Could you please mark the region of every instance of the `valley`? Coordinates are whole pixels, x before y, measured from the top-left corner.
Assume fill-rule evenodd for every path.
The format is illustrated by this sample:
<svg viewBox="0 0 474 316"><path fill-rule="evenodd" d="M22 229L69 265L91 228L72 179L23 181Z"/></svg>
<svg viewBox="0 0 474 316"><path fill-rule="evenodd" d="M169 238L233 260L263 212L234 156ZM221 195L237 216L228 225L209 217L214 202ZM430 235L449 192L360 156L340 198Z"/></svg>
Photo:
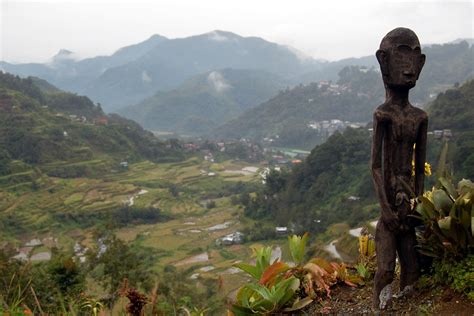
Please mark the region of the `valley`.
<svg viewBox="0 0 474 316"><path fill-rule="evenodd" d="M236 299L241 285L276 287L263 281L263 256L269 265L278 258L291 271L303 272L303 263L312 258L329 269L325 272L340 278L332 285L353 285L348 277L370 278L374 256L359 256L361 232L373 235L380 210L371 175L372 111L384 98L381 74L373 57L350 58L337 61L325 61L303 55L294 49L259 38L219 30L179 39L154 35L145 41L119 49L110 55L77 60L70 50L62 50L47 63L16 64L0 61L0 312L22 308L38 313L66 314L73 310L80 316L85 305L93 313L93 306L115 316L128 308L126 296L133 288L149 298L148 312L154 315L222 315ZM473 109L474 71L471 63L474 51L471 40L422 47L429 58L410 100L429 113L427 162L431 163L434 177L426 169L426 188L440 186L442 175L451 181L474 177ZM320 271L297 283L298 295L322 284L311 281ZM330 287L321 287L314 305L322 303ZM245 273L244 263L254 265ZM278 280L287 283L289 274ZM327 265L318 260L335 261Z"/></svg>

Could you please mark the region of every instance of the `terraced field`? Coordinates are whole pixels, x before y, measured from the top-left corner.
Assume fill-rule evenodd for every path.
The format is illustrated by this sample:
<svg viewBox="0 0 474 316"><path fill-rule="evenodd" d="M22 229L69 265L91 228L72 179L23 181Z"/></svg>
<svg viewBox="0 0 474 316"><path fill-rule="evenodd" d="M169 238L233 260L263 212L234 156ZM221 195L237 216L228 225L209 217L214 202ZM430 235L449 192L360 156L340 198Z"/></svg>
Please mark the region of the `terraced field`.
<svg viewBox="0 0 474 316"><path fill-rule="evenodd" d="M242 210L230 203L231 195L225 188L241 182L261 181L258 172L237 172L246 167L260 168L241 162L227 161L223 163L213 163L195 158L178 163L157 164L147 161L130 165L128 169L109 173L96 178L84 178L64 179L35 174L34 170L22 171L9 177L18 177L17 186L23 186L21 191L6 185L0 187L0 214L3 225L0 236L3 241L15 242L19 246L33 238L57 238L59 248L71 249L77 241L88 248L97 242L92 238L95 221L106 221L109 213L117 208L128 206L139 208L153 207L170 216L171 220L151 224L126 226L116 230L116 235L125 241L153 248L159 255L154 267L158 272L167 265L173 265L189 274L190 281L199 282L204 278L218 279L225 293L235 290L247 277L231 266L238 260L250 260L252 245L248 244L217 247L215 241L222 236L238 231L253 222L242 217ZM33 250L32 254L47 251L48 247L43 246ZM274 245L282 241L268 241ZM35 181L40 183L35 188Z"/></svg>

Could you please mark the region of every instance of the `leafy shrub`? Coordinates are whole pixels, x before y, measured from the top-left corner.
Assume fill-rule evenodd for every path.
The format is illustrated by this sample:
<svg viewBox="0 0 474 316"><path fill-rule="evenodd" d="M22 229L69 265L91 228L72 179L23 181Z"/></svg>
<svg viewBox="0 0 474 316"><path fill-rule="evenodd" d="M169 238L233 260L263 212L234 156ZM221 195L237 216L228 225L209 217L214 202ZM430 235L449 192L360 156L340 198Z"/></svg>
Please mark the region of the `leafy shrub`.
<svg viewBox="0 0 474 316"><path fill-rule="evenodd" d="M416 210L418 214L416 217L422 220L425 227L424 233L418 235L419 248L420 252L428 256L439 258L463 258L474 250L474 228L473 224L474 220L474 213L472 213L474 205L473 201L474 197L474 184L469 180L463 180L458 183L457 190L454 186L451 181L444 178L439 178L439 185L418 198L418 203Z"/></svg>
<svg viewBox="0 0 474 316"><path fill-rule="evenodd" d="M298 310L314 301L330 294L330 287L339 282L352 286L356 286L355 282L360 284L361 280L358 276L350 275L344 264L330 263L320 258L314 258L304 264L303 260L308 239L307 233L302 236L289 236L289 247L294 267L278 259L271 263L272 247L265 247L254 250L255 258L255 265L240 263L234 265L250 275L259 282L245 285L238 290L236 303L230 308L235 315L270 314L280 311L289 312Z"/></svg>
<svg viewBox="0 0 474 316"><path fill-rule="evenodd" d="M463 260L455 262L451 261L442 261L434 263L434 271L433 278L436 283L448 285L454 290L461 293L464 293L469 299L474 301L474 255L469 255Z"/></svg>

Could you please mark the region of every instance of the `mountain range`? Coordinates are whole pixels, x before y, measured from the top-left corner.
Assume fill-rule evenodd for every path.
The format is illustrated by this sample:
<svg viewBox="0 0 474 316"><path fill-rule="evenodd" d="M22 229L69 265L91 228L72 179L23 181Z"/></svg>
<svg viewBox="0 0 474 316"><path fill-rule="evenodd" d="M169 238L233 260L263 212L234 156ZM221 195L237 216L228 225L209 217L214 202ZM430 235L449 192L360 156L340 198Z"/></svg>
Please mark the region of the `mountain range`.
<svg viewBox="0 0 474 316"><path fill-rule="evenodd" d="M331 62L313 59L289 47L272 43L258 37L244 37L226 31L213 31L208 33L184 38L170 39L156 34L143 42L122 48L112 55L76 60L73 52L62 50L47 64L11 64L0 61L0 69L22 76L34 76L48 81L58 88L86 95L108 112L117 112L134 119L147 128L155 130L197 135L202 134L212 134L216 136L254 137L258 139L273 134L288 135L286 144L302 137L300 131L291 131L306 125L308 120L342 119L367 121L377 102L377 96L365 97L359 86L369 83L383 93L379 74L372 71L359 83L357 72L351 82L351 91L360 95L354 97L344 91L340 95L324 96L313 90L318 85L308 83L324 80L337 81L341 72L345 67L353 65L366 69L378 68L374 55ZM431 44L423 48L427 61L417 86L412 93L412 102L423 104L438 93L450 87L456 82L462 82L474 76L472 61L474 57L472 42L457 40L452 43L443 45ZM310 132L305 138L314 138ZM314 146L314 140L307 145Z"/></svg>
<svg viewBox="0 0 474 316"><path fill-rule="evenodd" d="M21 165L24 170L34 170L58 177L96 176L105 170L117 169L121 161L133 161L143 159L158 161L172 161L181 159L181 153L170 148L136 123L115 114L107 115L88 98L57 90L51 92L52 86L32 78L22 79L16 76L0 72L0 159L0 175L10 173L9 166ZM41 83L38 87L37 82Z"/></svg>
<svg viewBox="0 0 474 316"><path fill-rule="evenodd" d="M316 131L308 128L309 122L336 119L346 121L367 122L371 120L373 109L381 103L384 95L383 83L378 68L373 68L352 66L340 69L338 81L332 83L299 85L280 93L274 97L217 128L210 133L214 138L249 138L259 141L265 138L274 138L279 146L293 146L311 148L325 139ZM440 92L452 87L457 83L462 83L474 77L474 48L465 41L453 44L431 45L422 49L427 56L427 61L415 88L411 92L410 99L415 105L422 106L432 100Z"/></svg>
<svg viewBox="0 0 474 316"><path fill-rule="evenodd" d="M151 96L159 90L167 90L175 88L186 80L195 75L214 70L227 68L264 70L285 77L293 78L303 73L317 68L317 63L314 59L304 56L295 49L269 42L257 37L243 37L230 32L215 31L203 34L184 38L169 39L156 35L141 43L123 48L110 56L103 56L76 61L72 57L73 53L62 49L49 64L25 64L15 65L3 62L0 67L5 71L23 76L35 76L46 80L60 88L87 95L97 102L101 103L106 110L114 111L121 107L137 103L147 97Z"/></svg>
<svg viewBox="0 0 474 316"><path fill-rule="evenodd" d="M275 74L263 70L232 69L228 68L220 70L215 70L192 77L175 89L168 91L159 92L138 104L121 109L119 113L136 121L146 128L152 130L178 132L176 133L199 135L207 132L227 121L234 118L271 97L285 87L283 78Z"/></svg>

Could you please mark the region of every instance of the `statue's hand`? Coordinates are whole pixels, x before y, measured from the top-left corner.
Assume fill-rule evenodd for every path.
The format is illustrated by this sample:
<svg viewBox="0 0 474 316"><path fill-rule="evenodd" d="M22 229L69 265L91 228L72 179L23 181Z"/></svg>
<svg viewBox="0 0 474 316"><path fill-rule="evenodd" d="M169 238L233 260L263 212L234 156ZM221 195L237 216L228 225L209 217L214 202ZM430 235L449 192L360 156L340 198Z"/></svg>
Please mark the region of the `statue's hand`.
<svg viewBox="0 0 474 316"><path fill-rule="evenodd" d="M396 213L395 213L390 210L389 211L383 212L382 215L381 220L390 231L394 232L398 230L400 226L400 221Z"/></svg>

